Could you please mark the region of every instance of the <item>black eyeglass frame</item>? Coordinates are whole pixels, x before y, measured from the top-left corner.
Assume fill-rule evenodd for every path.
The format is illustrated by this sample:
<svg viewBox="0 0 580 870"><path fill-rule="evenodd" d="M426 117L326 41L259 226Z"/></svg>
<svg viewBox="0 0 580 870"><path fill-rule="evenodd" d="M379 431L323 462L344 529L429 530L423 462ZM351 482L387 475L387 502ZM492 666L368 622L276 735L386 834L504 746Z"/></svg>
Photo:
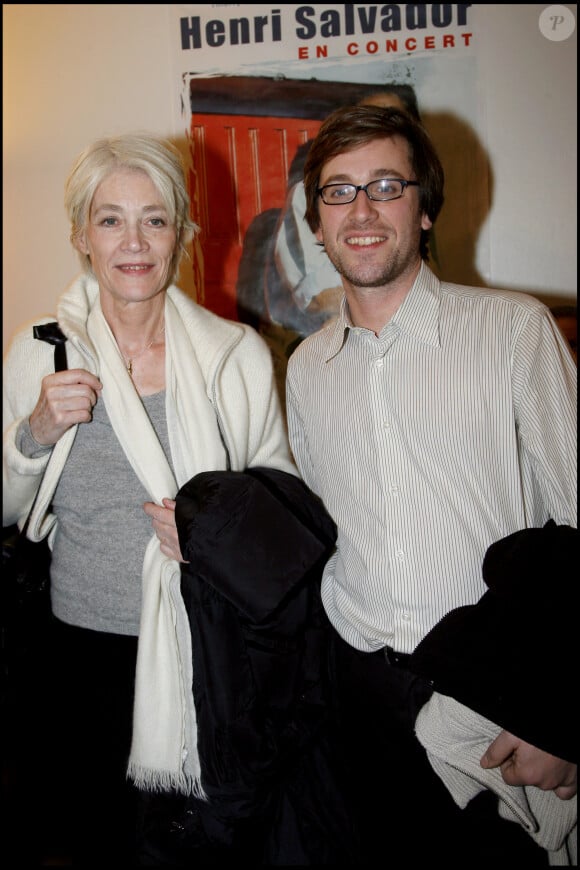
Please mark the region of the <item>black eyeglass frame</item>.
<svg viewBox="0 0 580 870"><path fill-rule="evenodd" d="M398 178L378 178L371 181L364 185L356 185L348 183L333 183L325 185L317 189L317 193L325 204L333 206L350 204L355 201L360 190L364 191L368 199L372 201L383 202L389 202L401 198L408 186L421 186L418 181L409 180ZM384 182L382 181L396 182L402 185L401 193L395 196L384 199L371 195L368 190L369 186L378 182ZM352 199L340 202L327 202L323 196L323 192L327 189L334 187L352 187L354 191Z"/></svg>

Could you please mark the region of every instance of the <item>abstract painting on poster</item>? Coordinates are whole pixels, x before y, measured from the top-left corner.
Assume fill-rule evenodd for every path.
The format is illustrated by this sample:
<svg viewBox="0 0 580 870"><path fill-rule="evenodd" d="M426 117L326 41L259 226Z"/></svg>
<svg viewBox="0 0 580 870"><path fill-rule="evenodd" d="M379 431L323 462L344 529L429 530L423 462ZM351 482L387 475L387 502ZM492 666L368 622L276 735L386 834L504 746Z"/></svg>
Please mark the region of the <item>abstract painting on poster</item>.
<svg viewBox="0 0 580 870"><path fill-rule="evenodd" d="M485 119L478 87L476 7L470 4L328 5L172 5L171 53L176 83L176 128L182 131L189 168L189 182L194 219L202 229L194 248L194 286L198 301L225 317L253 323L270 344L281 373L295 344L336 312L339 279L304 223L296 190L308 144L326 116L336 107L393 92L416 101L422 121L436 145L444 167L446 200L436 226L430 264L444 279L467 284L484 284L479 273L486 270L488 257L485 223L492 199L492 176L485 149Z"/></svg>

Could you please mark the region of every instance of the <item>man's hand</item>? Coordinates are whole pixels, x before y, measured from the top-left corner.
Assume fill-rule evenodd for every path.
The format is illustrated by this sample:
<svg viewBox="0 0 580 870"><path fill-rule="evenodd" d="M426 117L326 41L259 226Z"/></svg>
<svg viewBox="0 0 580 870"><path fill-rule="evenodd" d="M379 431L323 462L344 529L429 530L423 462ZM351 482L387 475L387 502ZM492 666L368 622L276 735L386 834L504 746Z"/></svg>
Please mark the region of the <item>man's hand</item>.
<svg viewBox="0 0 580 870"><path fill-rule="evenodd" d="M553 790L558 797L564 800L570 800L577 792L577 765L554 756L518 738L509 732L503 730L490 745L480 760L481 766L485 769L500 767L503 780L509 785L519 786L532 785L544 790Z"/></svg>

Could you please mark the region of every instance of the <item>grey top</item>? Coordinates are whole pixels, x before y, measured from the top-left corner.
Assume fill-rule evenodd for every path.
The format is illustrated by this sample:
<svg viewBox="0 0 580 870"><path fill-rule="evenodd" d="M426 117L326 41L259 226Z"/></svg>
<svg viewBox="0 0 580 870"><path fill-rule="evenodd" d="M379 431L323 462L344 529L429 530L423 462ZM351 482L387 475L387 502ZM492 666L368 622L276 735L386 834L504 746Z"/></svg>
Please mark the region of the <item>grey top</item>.
<svg viewBox="0 0 580 870"><path fill-rule="evenodd" d="M52 606L56 616L67 623L95 630L138 636L141 604L141 573L145 549L153 533L151 521L143 510L143 503L152 500L134 472L113 430L103 401L99 400L94 407L92 423L80 425L71 451L55 492L53 506L59 522L53 550L51 581ZM170 459L165 408L165 391L141 399L166 455Z"/></svg>

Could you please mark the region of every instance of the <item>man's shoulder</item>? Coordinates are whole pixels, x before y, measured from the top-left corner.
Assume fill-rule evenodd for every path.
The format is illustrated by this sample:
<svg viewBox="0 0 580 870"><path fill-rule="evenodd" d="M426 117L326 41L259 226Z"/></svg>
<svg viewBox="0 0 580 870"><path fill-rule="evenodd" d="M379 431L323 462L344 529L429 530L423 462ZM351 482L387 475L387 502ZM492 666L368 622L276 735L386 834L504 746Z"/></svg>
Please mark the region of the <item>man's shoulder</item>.
<svg viewBox="0 0 580 870"><path fill-rule="evenodd" d="M298 344L296 348L290 356L288 366L305 365L315 363L321 360L326 360L333 352L333 348L336 341L336 333L337 325L336 318L334 318L315 332L307 336Z"/></svg>
<svg viewBox="0 0 580 870"><path fill-rule="evenodd" d="M464 285L441 281L440 286L442 298L446 296L450 298L463 299L470 301L501 306L506 305L526 311L542 313L548 308L540 299L524 291Z"/></svg>

